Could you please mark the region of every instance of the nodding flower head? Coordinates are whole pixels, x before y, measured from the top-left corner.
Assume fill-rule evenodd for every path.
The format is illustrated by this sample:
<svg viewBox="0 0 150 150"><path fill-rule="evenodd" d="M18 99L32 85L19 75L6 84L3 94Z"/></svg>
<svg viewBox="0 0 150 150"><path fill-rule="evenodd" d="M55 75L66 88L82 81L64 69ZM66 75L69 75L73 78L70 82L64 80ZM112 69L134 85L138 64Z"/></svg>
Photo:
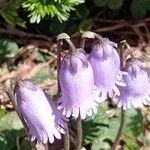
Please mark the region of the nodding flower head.
<svg viewBox="0 0 150 150"><path fill-rule="evenodd" d="M68 117L72 116L76 118L80 115L83 120L87 115L91 116L93 112L97 112L97 103L95 102L96 98L96 97L94 93L94 80L93 71L91 65L88 61L86 57L82 52L84 50L78 49L77 48L77 52L73 54L69 54L67 55L63 58L60 70L59 79L62 92L61 93L61 97L59 98L59 102L60 104L58 108L63 110L63 115L67 116Z"/></svg>
<svg viewBox="0 0 150 150"><path fill-rule="evenodd" d="M125 83L122 82L122 74L125 72L121 72L120 69L120 59L118 54L116 50L116 44L111 41L108 40L108 39L104 39L101 41L99 41L94 44L93 47L92 51L89 56L88 59L92 66L94 74L94 82L99 91L99 96L101 97L102 101L107 99L107 97L108 95L111 99L113 96L115 92L116 95L120 95L117 85L120 86L125 86Z"/></svg>
<svg viewBox="0 0 150 150"><path fill-rule="evenodd" d="M129 75L123 76L124 81L126 84L126 86L124 87L120 87L120 96L116 99L118 99L118 105L119 107L123 106L124 110L125 109L132 107L132 106L136 108L139 107L143 107L143 103L144 104L146 105L149 100L150 102L150 96L149 98L150 92L150 85L148 75L146 71L145 71L141 62L137 59L130 59L132 58L128 59L126 63L125 70L128 74Z"/></svg>
<svg viewBox="0 0 150 150"><path fill-rule="evenodd" d="M41 89L30 81L26 80L23 81L22 82L21 80L16 88L16 103L19 110L29 129L29 133L31 136L31 140L33 140L37 139L38 142L45 143L49 142L52 143L54 142L54 136L58 139L62 138L60 133L64 133L65 132L64 128L66 127L66 123L65 122L66 118L63 116L61 114L57 109L57 106L47 94Z"/></svg>

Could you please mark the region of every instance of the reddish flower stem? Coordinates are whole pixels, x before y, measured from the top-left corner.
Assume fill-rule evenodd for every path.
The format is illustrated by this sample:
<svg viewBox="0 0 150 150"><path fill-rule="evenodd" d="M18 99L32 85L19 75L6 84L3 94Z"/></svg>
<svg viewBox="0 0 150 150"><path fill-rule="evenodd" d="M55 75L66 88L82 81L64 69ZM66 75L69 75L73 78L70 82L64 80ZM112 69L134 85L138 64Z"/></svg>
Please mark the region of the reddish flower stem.
<svg viewBox="0 0 150 150"><path fill-rule="evenodd" d="M125 112L123 108L123 105L121 108L121 113L120 124L119 129L116 136L115 140L112 146L111 150L116 150L116 148L120 139L122 132L125 120ZM120 55L120 67L122 71L124 67L124 60L123 53L125 49L125 46L127 46L126 43L126 41L121 41L118 46L119 51Z"/></svg>
<svg viewBox="0 0 150 150"><path fill-rule="evenodd" d="M61 89L59 81L59 75L61 63L61 44L62 40L58 40L57 45L57 74L58 88L58 96L60 96ZM64 136L64 150L69 150L70 149L70 145L69 132L68 128L67 126L66 132Z"/></svg>
<svg viewBox="0 0 150 150"><path fill-rule="evenodd" d="M80 150L82 147L82 137L83 139L82 130L82 124L81 117L80 114L76 121L77 125L77 143L75 149L76 150Z"/></svg>
<svg viewBox="0 0 150 150"><path fill-rule="evenodd" d="M13 105L14 108L16 112L24 127L26 135L27 135L29 139L30 139L30 136L28 131L29 131L28 127L19 110L18 109L17 105L16 104L16 100L14 92L14 88L11 81L10 80L9 84L5 84L5 91ZM35 147L35 143L30 140L30 141L30 143L32 147L33 150L37 150L36 145Z"/></svg>

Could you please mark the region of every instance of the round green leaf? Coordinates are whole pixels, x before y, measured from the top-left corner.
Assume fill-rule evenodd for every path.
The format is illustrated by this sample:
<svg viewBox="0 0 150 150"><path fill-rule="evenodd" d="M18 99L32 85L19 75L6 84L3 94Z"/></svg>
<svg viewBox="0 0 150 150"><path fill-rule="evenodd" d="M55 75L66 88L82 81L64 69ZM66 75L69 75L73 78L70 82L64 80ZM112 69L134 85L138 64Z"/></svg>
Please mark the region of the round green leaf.
<svg viewBox="0 0 150 150"><path fill-rule="evenodd" d="M17 114L15 113L17 112L11 112L9 113L8 113L0 119L0 128L1 132L3 130L9 130L14 129L15 130L19 130L23 128L23 126Z"/></svg>
<svg viewBox="0 0 150 150"><path fill-rule="evenodd" d="M150 0L144 0L145 4L144 6L148 12L149 10L150 12Z"/></svg>
<svg viewBox="0 0 150 150"><path fill-rule="evenodd" d="M146 14L146 9L144 0L133 0L132 4L131 5L131 11L134 17L137 18L141 18L145 16Z"/></svg>
<svg viewBox="0 0 150 150"><path fill-rule="evenodd" d="M82 20L79 26L79 29L81 33L87 31L91 29L93 21L92 23L92 19L84 19L86 20Z"/></svg>
<svg viewBox="0 0 150 150"><path fill-rule="evenodd" d="M102 7L106 5L107 4L107 0L94 0L95 5L99 7Z"/></svg>
<svg viewBox="0 0 150 150"><path fill-rule="evenodd" d="M17 44L15 44L17 43L10 39L0 39L0 58L11 57L16 56L14 55L18 52L19 48Z"/></svg>
<svg viewBox="0 0 150 150"><path fill-rule="evenodd" d="M123 0L108 0L107 4L110 9L119 9L123 4Z"/></svg>
<svg viewBox="0 0 150 150"><path fill-rule="evenodd" d="M89 14L89 10L85 5L81 5L77 7L76 13L79 18L87 18Z"/></svg>

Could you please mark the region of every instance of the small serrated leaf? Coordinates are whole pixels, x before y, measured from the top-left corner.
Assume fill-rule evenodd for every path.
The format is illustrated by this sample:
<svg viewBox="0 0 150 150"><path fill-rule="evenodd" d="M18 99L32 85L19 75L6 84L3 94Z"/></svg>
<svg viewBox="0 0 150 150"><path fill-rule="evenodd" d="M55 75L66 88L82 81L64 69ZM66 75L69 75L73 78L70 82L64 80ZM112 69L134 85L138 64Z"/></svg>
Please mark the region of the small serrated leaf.
<svg viewBox="0 0 150 150"><path fill-rule="evenodd" d="M124 130L125 133L132 136L137 137L143 134L144 132L143 116L142 115L140 110L138 109L130 109L126 111L126 120Z"/></svg>

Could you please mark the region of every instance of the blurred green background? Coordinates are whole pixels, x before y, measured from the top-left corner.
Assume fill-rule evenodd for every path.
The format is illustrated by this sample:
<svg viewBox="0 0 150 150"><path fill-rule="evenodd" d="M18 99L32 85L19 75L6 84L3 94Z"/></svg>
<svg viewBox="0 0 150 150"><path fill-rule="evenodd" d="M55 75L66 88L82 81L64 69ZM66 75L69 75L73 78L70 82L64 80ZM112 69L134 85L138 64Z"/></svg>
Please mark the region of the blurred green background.
<svg viewBox="0 0 150 150"><path fill-rule="evenodd" d="M150 15L150 0L2 0L0 3L0 92L0 150L27 150L31 149L30 143L26 137L23 127L12 106L6 95L3 91L3 84L6 79L15 77L19 75L23 78L27 77L31 79L36 83L49 92L54 98L57 94L57 80L56 69L57 65L56 60L56 41L55 37L61 32L65 32L69 34L74 38L74 42L78 44L80 33L89 30L97 32L102 32L102 34L116 41L126 38L131 45L138 48L140 41L147 48L149 48L150 37L149 33ZM108 101L101 104L98 113L92 117L83 121L83 146L88 150L109 150L113 143L119 127L120 117L120 109L118 109L114 103ZM130 109L125 112L125 122L121 138L118 149L131 150L150 150L150 111L149 107L145 107L143 110L135 109ZM75 128L72 124L72 129L74 132ZM113 31L118 28L120 30Z"/></svg>

